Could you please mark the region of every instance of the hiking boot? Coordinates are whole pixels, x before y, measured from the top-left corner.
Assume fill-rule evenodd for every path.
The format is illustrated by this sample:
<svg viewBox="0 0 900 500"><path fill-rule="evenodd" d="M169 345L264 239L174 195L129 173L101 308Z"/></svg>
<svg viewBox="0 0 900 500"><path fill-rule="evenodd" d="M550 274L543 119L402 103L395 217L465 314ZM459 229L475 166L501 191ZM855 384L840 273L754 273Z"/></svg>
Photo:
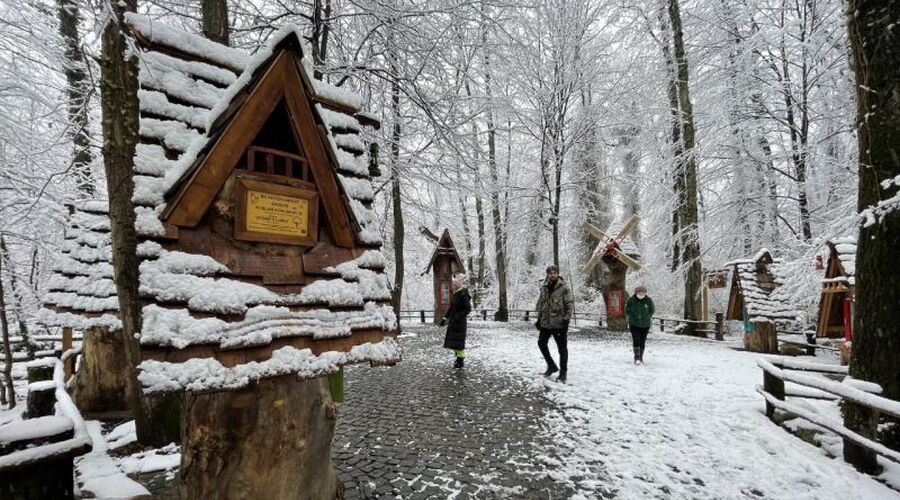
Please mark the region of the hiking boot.
<svg viewBox="0 0 900 500"><path fill-rule="evenodd" d="M464 358L457 357L454 364L454 368L459 369L464 367Z"/></svg>
<svg viewBox="0 0 900 500"><path fill-rule="evenodd" d="M567 379L567 375L566 372L560 372L560 373L557 378L556 381L562 383L566 383Z"/></svg>
<svg viewBox="0 0 900 500"><path fill-rule="evenodd" d="M551 375L560 370L556 367L548 367L548 368L544 373L544 377L550 377Z"/></svg>

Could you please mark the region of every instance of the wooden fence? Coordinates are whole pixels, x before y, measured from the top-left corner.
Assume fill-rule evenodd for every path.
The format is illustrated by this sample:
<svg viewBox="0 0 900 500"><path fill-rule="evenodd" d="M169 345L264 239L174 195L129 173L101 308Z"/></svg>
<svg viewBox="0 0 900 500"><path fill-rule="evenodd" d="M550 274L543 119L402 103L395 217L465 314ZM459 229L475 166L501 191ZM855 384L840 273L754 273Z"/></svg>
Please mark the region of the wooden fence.
<svg viewBox="0 0 900 500"><path fill-rule="evenodd" d="M653 318L654 324L658 325L659 332L665 332L667 327L673 330L678 330L678 325L689 324L700 326L694 331L705 334L712 334L716 340L724 340L724 317L722 313L716 313L714 320L704 321L696 321L679 318L657 316ZM573 326L580 324L594 324L602 328L607 322L607 315L603 313L592 313L575 311L573 315ZM434 321L434 310L400 310L400 320L416 321L423 323ZM508 315L509 321L518 321L531 322L537 319L536 311L527 309L508 309ZM469 318L484 321L493 321L495 309L476 309L469 314Z"/></svg>
<svg viewBox="0 0 900 500"><path fill-rule="evenodd" d="M776 410L799 417L835 433L844 440L844 458L853 457L851 462L862 462L876 464L875 454L900 464L900 453L885 446L875 440L879 415L886 415L900 420L900 403L877 395L882 388L874 383L845 378L841 383L808 373L828 374L832 376L847 377L848 367L808 362L774 356L763 356L756 362L763 371L763 386L756 389L765 399L765 414L776 422ZM786 400L786 398L807 398L839 401L846 411L848 407L866 416L858 428L848 428L840 421ZM785 382L794 384L786 388ZM860 463L853 463L859 468Z"/></svg>

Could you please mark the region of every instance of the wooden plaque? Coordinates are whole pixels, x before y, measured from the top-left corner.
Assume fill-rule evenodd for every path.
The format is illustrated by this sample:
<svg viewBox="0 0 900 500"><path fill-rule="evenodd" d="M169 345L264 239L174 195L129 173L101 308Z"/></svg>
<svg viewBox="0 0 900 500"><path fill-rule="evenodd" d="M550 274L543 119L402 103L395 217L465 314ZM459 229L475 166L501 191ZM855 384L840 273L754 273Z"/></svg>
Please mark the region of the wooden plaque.
<svg viewBox="0 0 900 500"><path fill-rule="evenodd" d="M263 180L244 178L236 178L235 197L236 214L234 222L234 238L240 240L297 245L312 246L317 243L318 195L315 191L306 188L277 184Z"/></svg>

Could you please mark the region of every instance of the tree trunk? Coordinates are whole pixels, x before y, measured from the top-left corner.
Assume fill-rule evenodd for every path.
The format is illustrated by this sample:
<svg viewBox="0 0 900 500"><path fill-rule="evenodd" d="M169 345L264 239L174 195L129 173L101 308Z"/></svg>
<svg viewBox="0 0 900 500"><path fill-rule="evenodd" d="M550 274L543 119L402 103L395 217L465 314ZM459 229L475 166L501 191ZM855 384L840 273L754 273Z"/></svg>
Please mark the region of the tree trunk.
<svg viewBox="0 0 900 500"><path fill-rule="evenodd" d="M138 442L146 443L151 423L141 403L141 393L137 378L137 367L141 360L139 341L137 335L141 332L142 303L139 293L139 260L136 253L137 237L135 226L135 214L132 199L134 189L133 162L138 136L138 67L135 57L124 58L131 51L120 28L124 25L124 12L136 10L136 0L123 0L111 4L113 20L105 24L102 35L101 90L103 142L103 159L106 172L111 232L112 260L125 348L124 353L129 370L128 401L135 418Z"/></svg>
<svg viewBox="0 0 900 500"><path fill-rule="evenodd" d="M106 327L93 327L83 332L83 351L80 365L71 389L72 398L81 412L90 415L127 411L130 407L128 397L132 392L131 367L122 355L125 351L124 336L121 330L111 330Z"/></svg>
<svg viewBox="0 0 900 500"><path fill-rule="evenodd" d="M494 321L508 321L508 311L506 257L506 242L503 234L506 230L505 222L501 218L501 211L499 193L501 189L496 158L496 130L494 122L492 103L492 94L490 86L490 70L486 74L486 80L488 87L488 152L489 168L492 182L491 201L492 220L494 231L494 238L496 269L496 276L498 287L498 308L494 315Z"/></svg>
<svg viewBox="0 0 900 500"><path fill-rule="evenodd" d="M321 79L323 75L322 69L325 65L330 29L328 21L331 16L332 5L330 0L324 0L324 6L322 5L323 0L314 0L313 5L312 27L311 44L314 63L314 78Z"/></svg>
<svg viewBox="0 0 900 500"><path fill-rule="evenodd" d="M900 67L900 35L894 25L900 17L900 0L849 0L849 30L854 66L856 74L859 164L859 186L858 207L862 212L882 201L897 196L900 191L896 178L900 174L897 147L900 142ZM873 220L869 219L860 229L856 262L857 289L853 346L850 373L853 378L876 382L884 388L883 396L896 400L900 399L900 311L897 307L896 291L900 284L900 267L896 263L896 249L900 244L900 211L895 210ZM864 428L865 416L862 411L847 411L844 421L851 430ZM859 459L853 465L870 470L871 464Z"/></svg>
<svg viewBox="0 0 900 500"><path fill-rule="evenodd" d="M327 377L299 382L292 376L262 380L240 390L202 394L187 394L185 401L179 492L181 498L224 499L266 498L271 499L332 499L341 497L342 488L330 461L331 445L335 427L337 410L331 399Z"/></svg>
<svg viewBox="0 0 900 500"><path fill-rule="evenodd" d="M394 287L392 291L392 303L395 314L398 319L397 326L397 331L399 335L401 327L399 319L402 302L402 295L404 283L404 241L405 235L401 200L400 163L401 120L400 105L400 89L398 79L398 56L393 46L394 38L392 31L390 40L391 52L390 66L393 78L391 82L391 113L393 125L391 140L391 176L393 219L393 241L395 266Z"/></svg>
<svg viewBox="0 0 900 500"><path fill-rule="evenodd" d="M79 191L88 199L96 193L91 166L93 162L93 155L90 148L89 121L88 117L90 96L93 89L91 82L88 80L85 68L87 60L83 51L78 30L79 14L78 3L74 0L58 0L59 32L65 44L65 55L64 72L67 82L67 101L69 128L68 134L74 144L74 156L72 164L72 171Z"/></svg>
<svg viewBox="0 0 900 500"><path fill-rule="evenodd" d="M3 373L6 387L6 392L5 396L10 409L16 407L16 399L11 372L13 361L12 350L9 338L10 336L9 327L6 313L5 294L2 277L2 263L5 257L0 253L0 332L2 336L4 356L4 369ZM0 233L0 248L0 252L5 253L5 245L2 233Z"/></svg>
<svg viewBox="0 0 900 500"><path fill-rule="evenodd" d="M678 90L678 75L675 61L667 38L662 46L663 55L668 75L667 84L667 94L669 101L671 120L671 138L673 161L671 176L675 201L672 213L672 247L670 268L673 273L679 269L682 259L681 253L682 245L681 241L683 237L681 221L685 203L684 182L684 146L682 140L682 118ZM669 31L669 25L660 13L660 19L664 31Z"/></svg>
<svg viewBox="0 0 900 500"><path fill-rule="evenodd" d="M672 27L674 54L677 67L678 83L677 87L684 154L684 207L681 213L680 224L683 236L682 241L682 264L687 266L685 274L684 319L699 320L701 313L700 293L702 276L700 257L700 247L698 227L697 196L697 168L695 148L695 133L692 107L689 91L689 76L687 58L684 49L682 27L678 0L669 0L669 13ZM693 333L693 324L689 323L688 333Z"/></svg>
<svg viewBox="0 0 900 500"><path fill-rule="evenodd" d="M478 237L478 253L476 263L478 268L477 275L477 283L472 295L473 308L478 308L480 303L481 296L484 289L484 285L486 273L486 264L485 219L484 215L483 202L480 194L476 194L475 201L476 216Z"/></svg>
<svg viewBox="0 0 900 500"><path fill-rule="evenodd" d="M807 148L808 134L808 109L801 109L801 125L797 126L794 111L795 101L791 92L791 83L788 57L782 41L782 63L783 93L786 109L786 115L785 119L788 127L791 141L791 156L794 167L794 174L798 189L798 199L801 227L801 232L804 242L812 239L806 187L806 174L808 154ZM805 108L806 104L805 100L801 103Z"/></svg>
<svg viewBox="0 0 900 500"><path fill-rule="evenodd" d="M230 34L227 0L201 0L202 26L202 32L205 37L226 46L230 44L229 40Z"/></svg>
<svg viewBox="0 0 900 500"><path fill-rule="evenodd" d="M29 359L34 359L35 347L30 338L24 311L25 298L21 290L21 286L13 269L8 249L4 238L0 237L0 259L5 259L5 264L7 268L7 273L9 277L9 286L11 291L12 305L12 309L15 313L18 326L19 334L22 338L22 344L27 354Z"/></svg>

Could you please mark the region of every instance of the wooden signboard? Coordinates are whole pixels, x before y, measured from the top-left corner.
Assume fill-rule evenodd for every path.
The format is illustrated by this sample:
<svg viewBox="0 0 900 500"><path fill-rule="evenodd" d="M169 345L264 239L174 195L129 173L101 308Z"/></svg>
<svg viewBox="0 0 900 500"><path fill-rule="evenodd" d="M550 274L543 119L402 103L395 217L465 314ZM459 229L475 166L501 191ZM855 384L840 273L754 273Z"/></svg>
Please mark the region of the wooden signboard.
<svg viewBox="0 0 900 500"><path fill-rule="evenodd" d="M236 218L234 222L235 239L250 241L298 245L313 246L317 243L318 195L310 183L310 188L277 184L263 180L237 177L235 189Z"/></svg>

